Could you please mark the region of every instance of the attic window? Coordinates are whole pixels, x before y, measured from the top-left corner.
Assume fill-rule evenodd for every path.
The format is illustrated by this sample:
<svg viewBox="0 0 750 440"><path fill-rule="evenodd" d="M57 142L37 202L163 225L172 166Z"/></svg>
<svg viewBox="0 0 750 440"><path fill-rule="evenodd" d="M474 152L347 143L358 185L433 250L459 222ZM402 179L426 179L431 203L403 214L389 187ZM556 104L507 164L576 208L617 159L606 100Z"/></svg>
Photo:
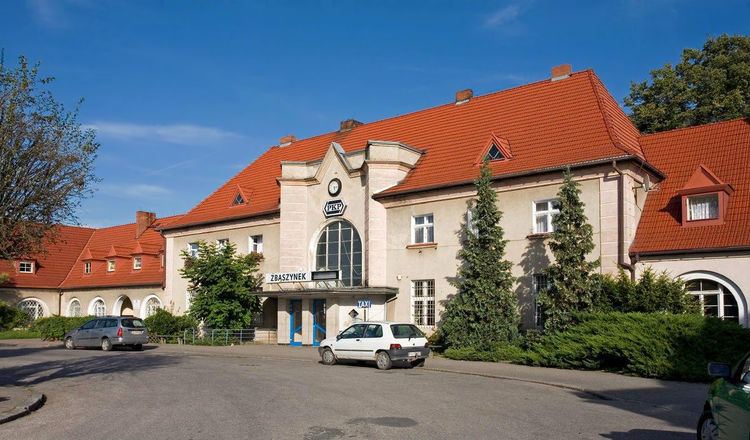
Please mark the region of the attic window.
<svg viewBox="0 0 750 440"><path fill-rule="evenodd" d="M84 274L90 274L91 272L91 262L89 261L85 262L84 263Z"/></svg>
<svg viewBox="0 0 750 440"><path fill-rule="evenodd" d="M719 195L717 192L712 194L705 194L686 197L687 207L688 221L693 221L717 219L719 218Z"/></svg>
<svg viewBox="0 0 750 440"><path fill-rule="evenodd" d="M34 263L31 261L20 261L18 267L18 271L21 273L33 273L34 271Z"/></svg>
<svg viewBox="0 0 750 440"><path fill-rule="evenodd" d="M505 159L505 157L500 149L493 143L484 158L486 160L492 161L501 160Z"/></svg>
<svg viewBox="0 0 750 440"><path fill-rule="evenodd" d="M245 204L245 201L242 195L243 194L237 193L234 199L233 200L232 205L235 206Z"/></svg>

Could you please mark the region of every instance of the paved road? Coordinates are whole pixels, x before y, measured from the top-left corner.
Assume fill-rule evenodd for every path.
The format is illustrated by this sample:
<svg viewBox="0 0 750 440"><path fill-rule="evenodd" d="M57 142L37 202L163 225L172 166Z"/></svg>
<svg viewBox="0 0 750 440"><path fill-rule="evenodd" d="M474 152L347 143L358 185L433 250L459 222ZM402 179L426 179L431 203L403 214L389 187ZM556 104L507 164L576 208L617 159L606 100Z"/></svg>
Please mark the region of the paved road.
<svg viewBox="0 0 750 440"><path fill-rule="evenodd" d="M143 352L79 350L67 351L60 348L0 344L0 385L30 384L48 396L46 405L33 414L0 427L0 440L9 439L301 439L314 440L354 438L375 438L554 439L606 438L611 439L693 439L692 428L666 411L655 411L637 403L609 401L549 386L482 377L413 369L395 369L383 372L370 366L344 365L329 367L307 360L189 355L154 347Z"/></svg>

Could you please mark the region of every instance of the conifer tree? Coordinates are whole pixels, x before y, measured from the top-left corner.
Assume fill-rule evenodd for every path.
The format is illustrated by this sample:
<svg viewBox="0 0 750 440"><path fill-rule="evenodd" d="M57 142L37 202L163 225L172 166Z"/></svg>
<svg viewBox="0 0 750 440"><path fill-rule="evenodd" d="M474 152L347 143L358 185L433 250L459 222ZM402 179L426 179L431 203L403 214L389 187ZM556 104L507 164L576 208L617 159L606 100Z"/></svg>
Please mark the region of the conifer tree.
<svg viewBox="0 0 750 440"><path fill-rule="evenodd" d="M591 261L586 258L594 248L593 229L584 213L584 204L580 198L581 191L577 182L573 180L571 172L568 168L564 174L564 181L558 193L559 213L552 219L553 230L549 245L556 261L546 269L549 285L540 295L545 331L551 331L563 329L570 320L573 312L590 309L596 282L593 271L599 266L599 260Z"/></svg>
<svg viewBox="0 0 750 440"><path fill-rule="evenodd" d="M506 243L503 229L499 224L502 214L497 205L496 194L492 186L492 175L487 161L481 167L480 176L475 183L477 188L477 200L461 229L464 239L458 256L461 261L454 284L457 290L456 294L447 302L442 318L440 335L447 346L454 347L470 347L487 348L494 344L511 342L517 337L520 321L517 299L513 290L512 264L504 258Z"/></svg>

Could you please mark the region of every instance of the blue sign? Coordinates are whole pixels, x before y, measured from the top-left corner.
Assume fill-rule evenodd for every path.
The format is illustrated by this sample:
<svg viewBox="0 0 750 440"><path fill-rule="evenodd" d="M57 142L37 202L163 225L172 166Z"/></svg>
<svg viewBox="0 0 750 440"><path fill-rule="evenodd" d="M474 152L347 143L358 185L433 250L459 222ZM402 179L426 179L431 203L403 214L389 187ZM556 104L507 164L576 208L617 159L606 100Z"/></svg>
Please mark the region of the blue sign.
<svg viewBox="0 0 750 440"><path fill-rule="evenodd" d="M371 300L369 299L358 299L357 302L357 307L360 308L371 308Z"/></svg>

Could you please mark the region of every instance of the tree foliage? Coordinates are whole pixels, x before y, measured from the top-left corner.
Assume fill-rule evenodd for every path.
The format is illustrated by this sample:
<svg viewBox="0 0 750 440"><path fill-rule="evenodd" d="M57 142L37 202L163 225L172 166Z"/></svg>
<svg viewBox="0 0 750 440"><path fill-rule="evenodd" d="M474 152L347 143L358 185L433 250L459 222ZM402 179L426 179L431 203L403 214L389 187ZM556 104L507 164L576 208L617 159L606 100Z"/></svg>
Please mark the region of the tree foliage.
<svg viewBox="0 0 750 440"><path fill-rule="evenodd" d="M593 310L607 312L669 313L678 314L699 314L701 309L697 298L688 292L684 283L680 278L674 279L664 272L657 273L648 267L635 282L630 276L621 269L617 277L608 274L601 276L599 288L594 299Z"/></svg>
<svg viewBox="0 0 750 440"><path fill-rule="evenodd" d="M594 249L593 230L584 212L584 204L581 200L579 184L573 178L569 168L564 172L564 181L557 195L560 213L553 218L553 231L548 244L556 260L546 270L549 282L549 287L542 292L539 299L542 308L545 330L557 330L565 327L574 312L586 310L591 307L593 294L596 285L593 271L599 266L599 260L589 262L588 255Z"/></svg>
<svg viewBox="0 0 750 440"><path fill-rule="evenodd" d="M684 48L680 63L674 66L667 63L664 67L651 71L651 82L631 83L630 94L624 99L625 105L632 109L631 119L638 129L644 132L654 132L742 117L750 115L750 36L730 35L725 34L715 38L709 38L701 49Z"/></svg>
<svg viewBox="0 0 750 440"><path fill-rule="evenodd" d="M77 120L77 110L68 113L47 89L52 78L39 78L38 65L30 66L24 57L20 57L17 68L8 68L0 58L0 259L11 259L44 251L43 240L55 240L53 225L60 223L77 223L76 210L82 199L91 194L91 186L96 180L93 174L93 164L99 144L95 140L95 131L83 129Z"/></svg>
<svg viewBox="0 0 750 440"><path fill-rule="evenodd" d="M492 177L490 167L486 161L482 167L476 184L478 197L475 206L470 208L471 220L462 224L461 233L465 237L458 255L461 262L456 279L453 283L457 290L456 294L447 302L442 318L440 333L446 345L454 347L488 347L499 342L508 342L517 338L520 321L517 299L513 290L512 264L505 259L506 242L503 229L499 224L502 214L497 205L496 194L492 186Z"/></svg>
<svg viewBox="0 0 750 440"><path fill-rule="evenodd" d="M262 257L255 253L244 255L236 254L236 247L233 243L221 244L199 242L198 257L192 257L186 250L181 253L185 263L179 274L189 280L189 288L192 293L189 315L198 320L203 320L209 328L247 328L252 322L253 313L260 311L260 300L254 293L261 289L262 277L258 273L258 263Z"/></svg>

